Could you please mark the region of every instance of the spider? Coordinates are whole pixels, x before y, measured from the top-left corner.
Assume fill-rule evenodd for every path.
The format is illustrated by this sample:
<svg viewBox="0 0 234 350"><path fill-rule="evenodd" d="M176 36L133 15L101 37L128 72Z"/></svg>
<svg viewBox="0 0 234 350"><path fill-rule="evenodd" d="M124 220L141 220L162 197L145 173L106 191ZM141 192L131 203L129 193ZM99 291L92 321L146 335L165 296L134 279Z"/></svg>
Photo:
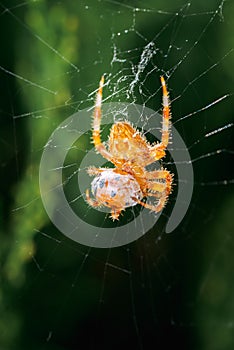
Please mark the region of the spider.
<svg viewBox="0 0 234 350"><path fill-rule="evenodd" d="M95 176L91 184L91 190L94 197L91 199L88 188L86 191L86 199L89 205L96 207L104 206L110 208L111 212L110 217L114 220L119 220L120 213L128 207L134 206L138 204L155 212L160 212L165 206L172 187L173 175L167 170L163 168L159 170L147 171L145 167L150 164L164 157L169 140L170 134L170 101L165 81L163 76L160 76L163 96L163 105L161 139L161 143L150 144L141 132L137 131L128 121L119 121L113 124L111 128L107 147L101 142L100 131L101 117L102 93L104 82L104 76L102 76L96 98L93 119L92 140L98 153L115 165L115 168L100 168L90 167L87 171L90 176ZM149 204L142 201L143 197L155 197L154 204Z"/></svg>

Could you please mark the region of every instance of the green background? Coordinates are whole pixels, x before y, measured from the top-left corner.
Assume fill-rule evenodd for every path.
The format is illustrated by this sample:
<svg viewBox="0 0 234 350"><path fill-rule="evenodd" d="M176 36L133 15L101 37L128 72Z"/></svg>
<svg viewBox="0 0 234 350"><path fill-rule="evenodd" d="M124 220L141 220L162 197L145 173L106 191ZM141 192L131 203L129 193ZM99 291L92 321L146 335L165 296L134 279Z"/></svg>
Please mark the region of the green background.
<svg viewBox="0 0 234 350"><path fill-rule="evenodd" d="M234 229L233 216L234 206L233 183L233 126L217 132L213 136L204 137L208 133L233 123L233 70L234 6L233 1L191 1L191 7L187 2L178 0L138 1L13 1L0 1L1 47L0 143L1 189L0 212L0 350L43 349L59 350L86 348L90 349L131 348L142 349L178 347L182 349L234 349ZM173 122L188 146L194 166L195 182L193 198L188 213L178 228L171 235L164 234L165 221L176 196L176 189L164 214L155 227L141 239L125 247L108 250L83 247L65 237L51 224L41 203L38 181L38 170L43 147L52 131L69 115L80 109L93 105L95 90L101 75L105 72L110 82L104 93L113 102L126 101L127 86L133 77L132 67L137 67L144 47L152 40L158 52L141 74L139 83L143 90L135 90L135 102L159 110L161 102L159 79L160 74L168 75L172 107ZM199 110L227 94L226 98L201 111ZM86 151L86 140L79 146L80 153ZM112 62L115 47L120 61ZM72 160L82 155L78 152L71 156ZM116 86L120 92L114 94ZM188 118L180 119L192 113Z"/></svg>

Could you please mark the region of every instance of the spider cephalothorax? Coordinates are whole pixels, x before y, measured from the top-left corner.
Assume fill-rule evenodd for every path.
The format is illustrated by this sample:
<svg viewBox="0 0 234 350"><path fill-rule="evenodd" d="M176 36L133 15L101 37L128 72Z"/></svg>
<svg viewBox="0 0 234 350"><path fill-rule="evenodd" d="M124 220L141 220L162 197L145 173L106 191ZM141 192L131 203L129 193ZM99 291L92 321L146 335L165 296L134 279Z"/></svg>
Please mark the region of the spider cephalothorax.
<svg viewBox="0 0 234 350"><path fill-rule="evenodd" d="M171 190L173 175L165 169L151 171L147 171L145 167L165 156L165 150L168 144L170 127L170 116L169 97L164 78L160 77L163 91L163 110L162 137L160 143L153 145L149 144L143 135L127 122L117 122L113 124L110 133L107 149L101 141L100 134L102 92L104 82L104 77L102 77L100 83L96 99L94 113L92 137L96 150L105 158L114 164L116 168L101 168L89 167L88 174L95 177L91 185L92 192L94 199L90 198L89 190L86 191L86 198L88 203L93 207L104 206L111 208L111 216L113 220L118 219L121 211L128 207L139 204L155 212L159 212L164 208ZM149 204L142 201L143 197L156 197L155 204Z"/></svg>

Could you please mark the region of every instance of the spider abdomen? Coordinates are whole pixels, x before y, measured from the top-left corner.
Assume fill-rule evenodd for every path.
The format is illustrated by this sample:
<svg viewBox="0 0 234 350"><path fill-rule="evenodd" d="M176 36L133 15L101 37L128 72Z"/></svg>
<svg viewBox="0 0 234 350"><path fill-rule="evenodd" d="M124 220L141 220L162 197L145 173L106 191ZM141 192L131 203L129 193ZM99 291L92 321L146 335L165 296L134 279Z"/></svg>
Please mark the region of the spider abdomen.
<svg viewBox="0 0 234 350"><path fill-rule="evenodd" d="M91 184L93 194L97 201L101 204L108 207L113 208L124 208L132 206L138 204L137 200L139 200L143 198L142 192L138 183L133 176L127 173L124 174L116 172L114 169L107 169L100 173L100 175L95 177Z"/></svg>

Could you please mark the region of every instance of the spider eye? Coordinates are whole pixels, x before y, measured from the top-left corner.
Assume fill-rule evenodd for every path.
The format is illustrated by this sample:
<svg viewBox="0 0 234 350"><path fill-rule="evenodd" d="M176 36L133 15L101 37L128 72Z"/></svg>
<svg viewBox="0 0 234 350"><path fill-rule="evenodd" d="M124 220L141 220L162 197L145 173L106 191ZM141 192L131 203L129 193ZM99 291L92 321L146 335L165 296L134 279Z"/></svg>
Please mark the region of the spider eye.
<svg viewBox="0 0 234 350"><path fill-rule="evenodd" d="M116 192L112 190L111 192L111 196L112 198L116 196Z"/></svg>

